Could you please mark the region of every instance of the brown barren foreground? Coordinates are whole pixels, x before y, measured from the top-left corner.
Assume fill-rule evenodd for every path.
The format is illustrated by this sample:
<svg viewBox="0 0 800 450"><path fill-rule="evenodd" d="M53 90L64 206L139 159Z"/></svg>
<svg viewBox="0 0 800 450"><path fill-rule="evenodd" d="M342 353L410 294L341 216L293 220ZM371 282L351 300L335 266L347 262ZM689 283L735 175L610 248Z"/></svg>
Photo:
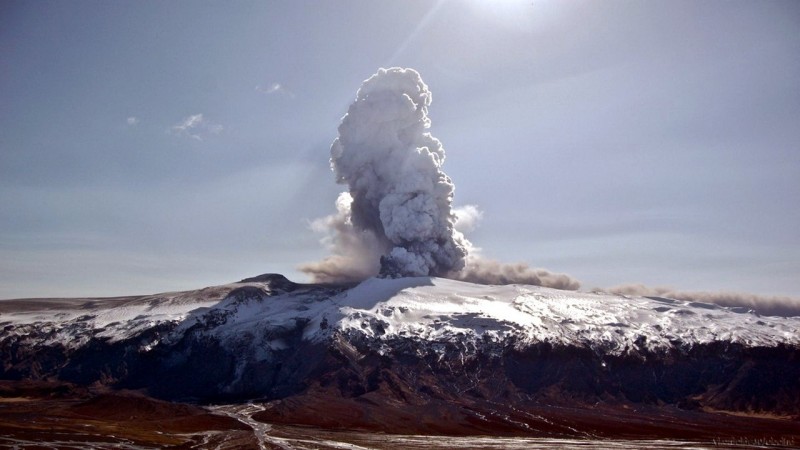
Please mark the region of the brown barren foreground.
<svg viewBox="0 0 800 450"><path fill-rule="evenodd" d="M19 448L243 448L336 448L346 444L369 448L392 448L397 445L413 448L530 448L540 447L573 448L563 442L588 447L612 440L623 448L635 448L652 441L656 448L680 448L681 442L704 445L708 448L791 448L800 443L800 422L797 418L736 415L712 412L682 410L674 407L605 403L581 406L532 404L522 408L471 399L462 402L439 400L392 402L378 392L347 398L315 388L305 393L265 404L263 411L252 414L252 419L268 424L265 435L257 436L258 431L247 423L201 406L157 400L139 392L84 388L56 382L2 381L0 385L0 447ZM496 440L457 439L444 436L495 436ZM664 447L657 443L678 441Z"/></svg>
<svg viewBox="0 0 800 450"><path fill-rule="evenodd" d="M737 414L696 410L688 410L666 405L645 405L611 400L591 405L563 401L523 403L518 400L501 403L478 399L467 394L459 399L424 399L406 391L404 402L392 400L392 396L376 391L352 398L345 398L319 388L304 394L273 402L270 408L254 415L255 419L273 424L299 424L327 430L355 430L384 433L466 436L486 435L490 436L633 440L682 440L712 444L723 442L756 443L760 442L789 447L800 443L800 420L796 417Z"/></svg>
<svg viewBox="0 0 800 450"><path fill-rule="evenodd" d="M98 392L61 383L0 381L0 446L34 448L215 448L217 443L226 443L225 448L255 448L257 442L250 428L234 419L214 414L199 406L156 400L141 393L128 391L112 391Z"/></svg>

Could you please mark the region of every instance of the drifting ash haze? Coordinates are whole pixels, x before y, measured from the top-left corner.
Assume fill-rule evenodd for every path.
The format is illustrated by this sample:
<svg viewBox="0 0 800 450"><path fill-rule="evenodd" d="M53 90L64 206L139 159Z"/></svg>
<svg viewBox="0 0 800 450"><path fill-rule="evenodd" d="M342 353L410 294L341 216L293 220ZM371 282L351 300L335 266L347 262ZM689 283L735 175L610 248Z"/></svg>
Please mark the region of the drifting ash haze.
<svg viewBox="0 0 800 450"><path fill-rule="evenodd" d="M758 314L787 317L800 316L800 300L784 296L764 296L746 293L728 292L685 292L665 287L650 287L638 284L615 286L604 291L615 294L633 296L666 297L678 300L702 302L715 304L727 307L744 307L752 310Z"/></svg>
<svg viewBox="0 0 800 450"><path fill-rule="evenodd" d="M386 277L437 276L481 284L523 284L578 291L581 282L569 275L531 267L524 263L504 263L483 258L463 233L480 220L480 212L473 206L453 208L454 184L442 169L446 154L441 142L431 135L428 109L432 99L431 92L414 69L391 68L381 70L363 82L338 129L339 135L331 146L331 164L337 183L347 185L349 191L341 193L336 203L337 213L314 221L311 229L325 235L323 242L333 254L319 262L306 264L300 268L317 282L357 282L378 275ZM611 293L648 296L660 296L719 304L723 306L745 306L761 314L791 316L800 315L800 300L787 297L767 297L744 293L679 292L672 289L630 284L607 289Z"/></svg>

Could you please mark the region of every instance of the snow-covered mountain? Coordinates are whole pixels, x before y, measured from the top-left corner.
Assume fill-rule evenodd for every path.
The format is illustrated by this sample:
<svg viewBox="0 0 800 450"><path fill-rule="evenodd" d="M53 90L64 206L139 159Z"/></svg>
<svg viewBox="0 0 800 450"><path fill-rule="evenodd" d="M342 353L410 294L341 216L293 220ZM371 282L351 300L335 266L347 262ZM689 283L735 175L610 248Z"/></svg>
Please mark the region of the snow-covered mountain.
<svg viewBox="0 0 800 450"><path fill-rule="evenodd" d="M305 285L292 283L280 275L264 275L227 285L187 292L109 299L16 300L0 302L0 379L56 379L81 384L101 383L112 387L143 388L162 398L207 401L246 399L284 399L287 409L275 408L276 414L292 415L322 398L359 399L410 413L412 406L457 403L471 411L506 410L522 405L612 402L639 404L671 404L690 409L698 408L800 415L800 318L762 317L748 310L660 298L630 297L563 291L524 285L484 286L438 278L369 279L357 285ZM505 425L522 427L524 420L508 414Z"/></svg>

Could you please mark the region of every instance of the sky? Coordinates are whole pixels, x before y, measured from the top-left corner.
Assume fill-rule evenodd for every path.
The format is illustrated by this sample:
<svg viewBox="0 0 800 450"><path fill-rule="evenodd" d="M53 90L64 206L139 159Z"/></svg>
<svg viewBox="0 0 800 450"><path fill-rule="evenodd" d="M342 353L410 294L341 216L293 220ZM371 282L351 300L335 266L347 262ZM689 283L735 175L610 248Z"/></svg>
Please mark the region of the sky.
<svg viewBox="0 0 800 450"><path fill-rule="evenodd" d="M329 150L340 122L362 81L382 67L410 67L418 71L432 92L431 129L448 154L443 169L455 182L455 206L476 205L483 213L479 226L467 235L486 257L564 272L580 280L584 289L636 283L690 290L736 290L768 295L800 295L800 4L795 1L658 1L450 0L342 1L1 2L0 16L0 298L131 295L200 288L272 271L306 282L298 266L328 255L309 223L334 212L334 201L344 187L336 184L329 165Z"/></svg>

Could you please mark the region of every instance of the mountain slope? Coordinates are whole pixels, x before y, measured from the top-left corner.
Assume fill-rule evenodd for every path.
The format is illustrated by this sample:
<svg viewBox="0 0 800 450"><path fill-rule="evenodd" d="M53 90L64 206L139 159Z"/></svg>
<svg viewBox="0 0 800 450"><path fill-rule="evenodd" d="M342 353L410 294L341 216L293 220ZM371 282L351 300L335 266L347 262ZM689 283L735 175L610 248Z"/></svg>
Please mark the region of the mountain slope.
<svg viewBox="0 0 800 450"><path fill-rule="evenodd" d="M667 405L684 410L712 410L800 417L800 318L761 317L746 310L660 298L625 297L561 291L531 286L484 286L436 278L370 279L356 286L295 284L278 275L264 275L228 285L189 292L98 300L0 301L0 379L54 379L82 385L101 384L115 388L146 389L155 397L210 402L256 399L283 400L261 414L264 420L312 424L327 405L339 414L325 416L324 426L456 433L500 431L575 435L568 423L556 423L537 413L543 407L652 407Z"/></svg>

